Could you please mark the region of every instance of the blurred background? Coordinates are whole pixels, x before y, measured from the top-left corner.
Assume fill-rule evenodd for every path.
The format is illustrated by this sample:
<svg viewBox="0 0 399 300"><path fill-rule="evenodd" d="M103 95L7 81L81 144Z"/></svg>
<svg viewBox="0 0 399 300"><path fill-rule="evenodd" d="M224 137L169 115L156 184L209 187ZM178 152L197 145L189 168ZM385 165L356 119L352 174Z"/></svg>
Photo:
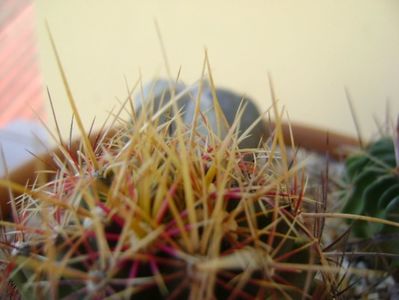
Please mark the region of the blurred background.
<svg viewBox="0 0 399 300"><path fill-rule="evenodd" d="M46 132L38 120L46 121L47 110L43 94L42 72L38 60L36 25L36 15L32 2L24 0L0 0L0 176L5 175L6 167L13 168L32 157L31 153L45 152L42 141L46 142Z"/></svg>
<svg viewBox="0 0 399 300"><path fill-rule="evenodd" d="M34 21L25 26L33 29L37 50L37 78L41 78L42 88L48 87L53 99L61 129L67 137L71 116L70 109L45 27L46 19L50 27L81 114L88 128L94 116L99 127L111 109L126 96L125 77L131 87L141 75L143 82L166 74L160 45L153 20L159 23L173 75L181 68L181 79L189 84L200 78L205 46L208 51L215 81L218 86L225 87L253 98L261 110L266 110L271 104L267 74L272 75L279 100L288 112L291 120L354 135L356 131L344 90L346 86L351 95L363 134L367 139L377 132L376 123L384 123L388 112L394 120L399 112L399 1L395 0L304 0L298 1L278 0L205 0L199 1L185 0L117 0L52 0L20 1L0 0L3 5L0 15L5 14L4 3L30 3L30 14ZM41 94L51 129L55 127L49 116L49 106L46 93ZM14 41L19 33L13 32ZM19 14L16 7L14 17ZM12 4L5 9L12 10Z"/></svg>
<svg viewBox="0 0 399 300"><path fill-rule="evenodd" d="M376 131L375 118L381 122L385 121L386 105L390 103L390 112L395 118L399 111L399 0L322 0L318 1L306 0L297 1L281 0L205 0L199 1L167 0L120 0L116 1L96 0L37 0L36 5L38 42L42 75L55 100L61 123L69 125L68 105L45 28L45 19L49 23L74 94L79 103L79 107L88 122L96 115L99 122L116 103L115 98L123 99L126 94L124 75L132 86L141 72L144 83L156 76L165 74L163 61L154 23L154 18L158 21L174 76L182 67L181 78L189 84L199 78L204 55L204 46L208 49L214 77L217 84L248 95L254 98L261 109L266 109L271 103L267 78L268 71L272 74L278 97L289 113L291 119L355 135L355 129L344 91L345 85L350 91L363 133L367 137Z"/></svg>

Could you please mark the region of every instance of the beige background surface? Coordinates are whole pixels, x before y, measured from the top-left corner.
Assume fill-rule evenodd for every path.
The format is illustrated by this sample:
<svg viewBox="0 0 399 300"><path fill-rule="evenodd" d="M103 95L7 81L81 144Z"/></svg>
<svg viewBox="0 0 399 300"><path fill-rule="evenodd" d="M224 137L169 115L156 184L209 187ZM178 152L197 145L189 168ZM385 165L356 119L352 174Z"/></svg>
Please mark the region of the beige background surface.
<svg viewBox="0 0 399 300"><path fill-rule="evenodd" d="M87 127L95 116L99 125L110 109L118 103L116 98L123 99L126 94L124 75L132 85L139 77L140 71L144 82L159 74L165 74L162 56L154 24L154 18L159 22L172 70L175 75L182 66L181 78L189 83L199 78L204 54L204 46L208 49L216 83L253 97L261 109L266 109L271 103L267 81L267 72L272 74L279 99L294 120L353 134L355 130L344 92L344 85L350 90L364 135L370 137L376 130L374 118L384 122L387 99L390 103L390 114L395 118L399 111L399 0L304 0L298 1L278 0L226 0L222 1L160 0L67 0L36 0L37 24L42 71L55 103L59 121L64 131L68 128L71 115L45 28L45 18L49 22L74 94Z"/></svg>

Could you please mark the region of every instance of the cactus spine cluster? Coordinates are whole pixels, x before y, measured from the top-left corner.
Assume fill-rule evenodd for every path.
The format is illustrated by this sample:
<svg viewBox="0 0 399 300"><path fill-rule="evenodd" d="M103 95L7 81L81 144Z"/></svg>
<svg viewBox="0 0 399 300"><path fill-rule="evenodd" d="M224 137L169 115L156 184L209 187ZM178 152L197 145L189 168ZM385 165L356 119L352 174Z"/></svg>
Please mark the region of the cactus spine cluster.
<svg viewBox="0 0 399 300"><path fill-rule="evenodd" d="M57 159L59 166L56 177L50 183L34 187L18 200L18 217L14 223L2 223L7 230L2 236L3 252L6 263L3 284L15 286L16 294L23 298L77 299L81 297L89 299L214 299L308 298L318 289L319 281L314 278L317 271L324 278L323 291L327 295L335 279L322 252L320 242L309 225L302 216L304 202L308 201L298 167L276 150L280 135L275 134L270 147L243 150L238 148L239 139L233 126L225 138L221 140L210 128L207 137L197 133L195 123L188 127L179 122L178 113L173 120L160 124L155 119L143 114L131 118L132 122L119 120L122 125L110 138L99 136L90 153L83 147L74 154L64 148L65 157ZM168 128L175 121L178 127L172 135Z"/></svg>

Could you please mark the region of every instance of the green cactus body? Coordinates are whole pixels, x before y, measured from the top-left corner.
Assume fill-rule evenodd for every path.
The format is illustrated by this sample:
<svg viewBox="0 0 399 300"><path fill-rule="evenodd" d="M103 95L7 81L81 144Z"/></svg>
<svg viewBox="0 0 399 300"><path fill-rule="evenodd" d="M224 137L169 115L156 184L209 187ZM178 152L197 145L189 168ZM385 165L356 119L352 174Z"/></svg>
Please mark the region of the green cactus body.
<svg viewBox="0 0 399 300"><path fill-rule="evenodd" d="M394 144L392 138L384 137L367 147L364 152L349 157L346 162L346 181L349 186L349 191L345 193L345 205L343 209L343 213L357 214L386 219L392 221L399 222L399 179L398 170L396 165ZM382 236L394 233L398 233L398 228L371 222L355 221L352 224L353 234L358 237L362 238L371 239L377 235ZM380 250L392 253L399 253L399 243L394 239L387 238L390 242L385 242L379 243Z"/></svg>

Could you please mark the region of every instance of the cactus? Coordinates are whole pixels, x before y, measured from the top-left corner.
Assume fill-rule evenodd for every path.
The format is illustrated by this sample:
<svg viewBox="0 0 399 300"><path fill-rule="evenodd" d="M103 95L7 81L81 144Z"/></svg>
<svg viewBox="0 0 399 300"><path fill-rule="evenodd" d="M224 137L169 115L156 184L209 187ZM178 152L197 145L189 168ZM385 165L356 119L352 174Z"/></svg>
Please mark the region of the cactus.
<svg viewBox="0 0 399 300"><path fill-rule="evenodd" d="M244 299L275 298L298 299L309 297L320 285L314 274L318 271L324 279L323 288L326 296L331 292L334 278L329 272L329 263L323 258L320 242L312 233L308 219L306 224L301 216L306 197L295 165L289 164L284 156L280 158L274 147L278 141L277 133L270 148L239 150L239 138L234 132L236 121L226 137L221 139L210 131L206 137L198 133L195 124L188 126L179 123L178 116L160 125L145 114L132 117L132 122L118 120L124 125L110 138L97 137L100 142L89 151L83 146L76 154L65 148L65 158L57 158L58 168L56 178L43 186L35 186L17 201L18 217L14 223L1 222L4 231L2 236L4 267L3 284L13 286L22 299L75 299L81 297L89 299ZM172 135L167 127L175 121L178 129Z"/></svg>
<svg viewBox="0 0 399 300"><path fill-rule="evenodd" d="M349 157L345 163L346 169L345 180L348 188L344 191L343 195L345 202L343 209L345 213L357 214L389 220L395 222L399 222L399 163L397 155L399 147L399 134L396 138L391 136L385 136L372 143L364 150ZM366 248L361 250L365 251L387 253L390 255L399 253L399 243L397 242L398 228L380 223L353 221L351 223L353 236L369 241ZM398 282L398 278L399 259L394 257L389 259L377 256L372 261L368 258L364 258L371 266L379 268L388 269L393 272L394 279Z"/></svg>

